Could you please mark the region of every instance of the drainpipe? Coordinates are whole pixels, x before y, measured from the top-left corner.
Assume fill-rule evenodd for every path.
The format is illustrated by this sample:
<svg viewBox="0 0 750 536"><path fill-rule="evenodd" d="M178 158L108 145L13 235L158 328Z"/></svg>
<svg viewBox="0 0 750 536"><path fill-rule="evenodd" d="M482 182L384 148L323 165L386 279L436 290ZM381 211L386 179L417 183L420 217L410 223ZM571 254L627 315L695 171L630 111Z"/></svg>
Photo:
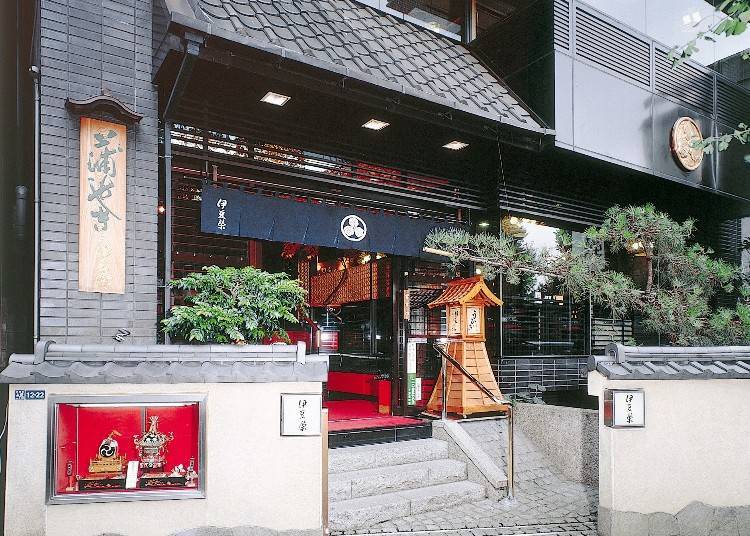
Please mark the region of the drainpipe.
<svg viewBox="0 0 750 536"><path fill-rule="evenodd" d="M33 330L34 344L40 340L40 267L41 221L40 198L41 183L40 162L40 114L41 109L40 70L37 65L32 65L29 70L30 74L33 79L34 95L34 277Z"/></svg>
<svg viewBox="0 0 750 536"><path fill-rule="evenodd" d="M165 184L165 218L164 241L164 274L163 281L164 287L163 296L164 318L166 318L172 305L172 297L169 285L171 280L172 264L172 180L171 176L172 170L172 159L171 136L172 123L169 119L163 122L164 134L164 162ZM168 333L165 333L165 344L170 344L170 338Z"/></svg>

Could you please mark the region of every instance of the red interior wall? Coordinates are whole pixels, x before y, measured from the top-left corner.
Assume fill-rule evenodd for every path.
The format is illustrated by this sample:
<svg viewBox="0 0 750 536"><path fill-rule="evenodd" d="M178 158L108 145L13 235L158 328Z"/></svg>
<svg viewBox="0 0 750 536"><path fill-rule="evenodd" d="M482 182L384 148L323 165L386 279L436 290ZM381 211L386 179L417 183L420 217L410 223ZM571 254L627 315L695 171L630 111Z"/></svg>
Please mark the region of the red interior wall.
<svg viewBox="0 0 750 536"><path fill-rule="evenodd" d="M338 392L347 393L370 396L376 396L374 381L375 383L375 374L333 371L328 373L327 390L330 392Z"/></svg>
<svg viewBox="0 0 750 536"><path fill-rule="evenodd" d="M117 430L122 436L114 436L118 442L120 455L125 455L127 460L137 460L137 453L133 441L133 436L141 432L142 408L136 407L78 407L78 455L79 463L78 474L83 475L87 473L90 459L95 458L101 441L113 430Z"/></svg>
<svg viewBox="0 0 750 536"><path fill-rule="evenodd" d="M199 459L198 444L198 405L167 407L146 407L146 420L148 424L148 417L155 415L159 416L158 427L159 431L168 434L172 432L174 436L173 440L167 444L166 458L167 462L164 471L170 471L175 466L181 464L187 469L191 457L195 458L195 469L198 470Z"/></svg>
<svg viewBox="0 0 750 536"><path fill-rule="evenodd" d="M74 463L74 475L87 475L90 460L97 455L100 443L112 430L116 430L122 435L114 437L118 442L120 455L125 455L127 462L139 459L134 443L134 436L142 434L148 422L147 418L152 415L159 416L158 430L162 432L174 434L174 440L169 443L167 447L165 471L169 471L178 464L183 464L187 468L191 457L195 459L195 471L199 470L199 405L196 403L183 406L121 407L80 407L70 404L58 404L56 437L57 453L55 483L57 493L64 493L68 483L66 472L66 462L71 459Z"/></svg>
<svg viewBox="0 0 750 536"><path fill-rule="evenodd" d="M57 456L55 480L55 485L57 492L63 492L68 485L68 478L66 474L66 465L68 461L73 461L73 476L80 473L76 466L76 407L66 404L58 404L57 419L58 424L56 432Z"/></svg>

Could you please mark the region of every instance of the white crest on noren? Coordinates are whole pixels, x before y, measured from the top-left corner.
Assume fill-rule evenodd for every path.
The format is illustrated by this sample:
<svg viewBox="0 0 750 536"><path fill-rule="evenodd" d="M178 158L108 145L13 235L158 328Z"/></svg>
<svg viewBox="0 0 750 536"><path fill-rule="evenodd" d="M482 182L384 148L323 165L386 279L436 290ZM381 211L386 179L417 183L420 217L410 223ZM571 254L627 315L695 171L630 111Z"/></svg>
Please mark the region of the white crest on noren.
<svg viewBox="0 0 750 536"><path fill-rule="evenodd" d="M347 240L356 242L362 240L366 236L367 230L367 226L363 219L356 215L348 215L343 218L340 225L341 233Z"/></svg>

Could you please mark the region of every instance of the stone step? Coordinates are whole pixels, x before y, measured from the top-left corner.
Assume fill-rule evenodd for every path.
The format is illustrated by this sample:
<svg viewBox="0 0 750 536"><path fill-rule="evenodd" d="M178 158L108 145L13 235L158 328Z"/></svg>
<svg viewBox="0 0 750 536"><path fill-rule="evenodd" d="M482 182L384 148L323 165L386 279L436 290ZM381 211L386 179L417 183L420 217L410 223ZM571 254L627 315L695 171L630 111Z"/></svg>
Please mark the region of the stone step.
<svg viewBox="0 0 750 536"><path fill-rule="evenodd" d="M333 474L364 469L397 465L448 458L448 446L446 442L435 439L422 439L381 444L351 447L343 447L335 449L329 451L329 474Z"/></svg>
<svg viewBox="0 0 750 536"><path fill-rule="evenodd" d="M362 497L413 489L421 487L459 481L467 479L467 468L464 462L446 459L428 461L336 473L329 476L329 500L333 502Z"/></svg>
<svg viewBox="0 0 750 536"><path fill-rule="evenodd" d="M462 503L481 500L485 497L485 489L477 483L461 481L389 493L334 502L330 503L329 522L331 530L344 531L367 527L380 522L429 511L438 510Z"/></svg>

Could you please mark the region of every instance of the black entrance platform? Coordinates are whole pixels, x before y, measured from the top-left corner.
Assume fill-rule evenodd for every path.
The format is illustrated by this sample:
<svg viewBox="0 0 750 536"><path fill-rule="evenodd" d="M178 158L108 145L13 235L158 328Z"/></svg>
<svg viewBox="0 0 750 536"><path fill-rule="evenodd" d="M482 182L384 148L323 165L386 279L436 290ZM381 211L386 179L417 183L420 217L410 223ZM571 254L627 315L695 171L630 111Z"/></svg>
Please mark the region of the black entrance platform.
<svg viewBox="0 0 750 536"><path fill-rule="evenodd" d="M418 439L432 438L432 425L430 420L418 419L414 419L415 423L411 424L404 424L385 426L377 428L356 429L333 431L329 432L328 441L329 448L333 448L381 443L385 443Z"/></svg>
<svg viewBox="0 0 750 536"><path fill-rule="evenodd" d="M379 413L376 403L364 400L345 400L333 401L329 400L325 402L329 412L329 448L391 442L418 439L432 438L431 420L417 417L406 417Z"/></svg>

